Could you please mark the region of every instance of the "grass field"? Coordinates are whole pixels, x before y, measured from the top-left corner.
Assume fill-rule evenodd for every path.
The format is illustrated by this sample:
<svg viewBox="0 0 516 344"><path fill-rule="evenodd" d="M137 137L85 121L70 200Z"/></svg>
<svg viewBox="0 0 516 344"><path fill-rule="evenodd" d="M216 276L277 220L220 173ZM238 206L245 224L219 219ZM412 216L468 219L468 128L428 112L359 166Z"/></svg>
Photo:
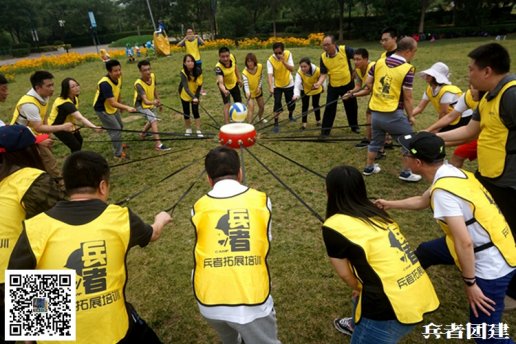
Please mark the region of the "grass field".
<svg viewBox="0 0 516 344"><path fill-rule="evenodd" d="M350 290L335 274L328 261L320 232L321 223L249 155L244 154L247 184L269 194L273 203L273 239L269 262L272 279L272 293L277 313L280 339L284 343L347 343L348 339L333 329L333 318L351 314ZM190 279L193 262L194 231L190 222L190 206L210 188L203 178L175 209L172 225L167 226L160 240L143 249L134 248L128 256L129 282L126 290L127 298L158 333L166 343L218 343L216 333L202 320L193 296ZM182 135L163 135L164 142L178 153L161 154L153 150L153 142L138 141L137 133L124 133L134 163L112 168L111 201L115 202L142 189L148 190L127 204L146 221L152 221L154 214L174 204L203 169L202 159L209 149L218 145L216 139L184 140ZM269 129L261 131L261 143L324 175L337 164L350 164L360 169L364 167L366 151L353 148L363 136L354 134L347 128L333 130L332 136L350 140L341 142L275 142ZM475 47L491 41L491 38L447 40L421 43L413 63L420 72L438 60L447 63L452 71L451 80L465 91L467 84L467 53ZM318 213L324 217L326 201L324 180L272 153L258 144L250 149ZM455 267L432 267L429 272L441 302L441 308L425 318L424 324L467 324L468 309L460 275ZM387 159L381 161L382 172L366 179L370 197L399 198L420 194L428 187L428 183L407 184L397 179L400 165L399 152L389 150ZM100 123L94 114L91 105L97 80L106 72L99 58L98 63L88 63L70 70L54 70L56 85L65 77L72 76L81 83L81 111L95 123ZM392 211L391 215L397 221L414 249L420 242L443 235L427 209L419 212ZM177 92L182 54L152 61L163 104L177 109L181 108ZM223 120L222 104L212 69L217 60L217 51L204 51L202 56L204 69L204 87L208 93L201 101L206 110L222 124ZM16 75L16 82L11 84L9 100L0 106L0 118L7 121L18 98L29 89L28 74ZM84 149L98 151L114 164L107 133L98 134L83 128L85 139ZM160 131L184 133L182 116L165 109L161 116ZM132 101L132 84L138 74L136 65L123 61L123 99ZM280 137L317 136L317 130L298 131L299 121L283 125ZM321 52L320 48L292 48L295 62L307 55L317 64ZM435 120L436 114L428 107L417 119L416 129L423 129ZM351 47L367 47L374 60L381 52L381 46L375 42L348 42ZM202 111L203 132L213 137L218 133L210 125L216 124ZM138 130L144 125L144 120L125 114L127 129ZM419 325L403 343L420 343L428 341L421 336L422 329ZM426 82L417 76L414 89L415 105L421 98ZM157 185L157 181L191 161L198 161L184 171ZM516 312L504 314L512 335L516 338ZM68 148L56 141L54 152L60 161L67 156ZM359 123L365 123L366 99L359 99ZM345 114L340 103L335 126L346 126ZM516 57L516 45L513 37L501 43ZM264 65L271 50L254 51ZM235 50L234 53L241 68L246 51ZM272 113L272 100L267 103L265 115ZM309 116L309 129L315 128L314 116ZM465 167L473 171L477 164L467 162ZM298 103L295 114L299 116L301 107ZM135 162L148 157L156 158ZM56 86L56 96L61 89Z"/></svg>

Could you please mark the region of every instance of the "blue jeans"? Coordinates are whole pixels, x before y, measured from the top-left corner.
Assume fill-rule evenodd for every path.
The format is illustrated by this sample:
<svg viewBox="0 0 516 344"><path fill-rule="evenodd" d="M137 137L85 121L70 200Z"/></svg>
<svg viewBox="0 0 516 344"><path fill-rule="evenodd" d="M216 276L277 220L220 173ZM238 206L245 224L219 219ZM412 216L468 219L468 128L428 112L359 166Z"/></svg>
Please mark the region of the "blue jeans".
<svg viewBox="0 0 516 344"><path fill-rule="evenodd" d="M405 325L400 323L396 320L384 320L386 321L373 320L362 317L359 323L355 327L350 344L394 344L399 342L401 338L413 330L416 325Z"/></svg>

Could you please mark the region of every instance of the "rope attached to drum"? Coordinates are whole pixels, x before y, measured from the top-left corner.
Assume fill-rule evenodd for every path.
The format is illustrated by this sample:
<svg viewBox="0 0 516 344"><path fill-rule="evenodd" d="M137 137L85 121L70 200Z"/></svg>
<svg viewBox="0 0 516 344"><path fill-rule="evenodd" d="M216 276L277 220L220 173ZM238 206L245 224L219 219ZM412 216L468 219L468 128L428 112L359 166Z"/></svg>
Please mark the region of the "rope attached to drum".
<svg viewBox="0 0 516 344"><path fill-rule="evenodd" d="M190 192L194 186L200 179L204 174L206 171L204 168L203 169L200 174L199 174L185 191L179 198L174 205L164 210L164 211L169 213L171 215L173 214L175 209L184 198Z"/></svg>

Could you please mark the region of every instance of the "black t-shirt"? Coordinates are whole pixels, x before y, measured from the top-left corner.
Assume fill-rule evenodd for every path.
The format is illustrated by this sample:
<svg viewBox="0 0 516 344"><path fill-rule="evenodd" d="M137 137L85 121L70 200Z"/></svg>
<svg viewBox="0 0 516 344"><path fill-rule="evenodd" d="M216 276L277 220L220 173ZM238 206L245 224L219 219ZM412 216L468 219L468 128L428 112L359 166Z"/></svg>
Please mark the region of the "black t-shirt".
<svg viewBox="0 0 516 344"><path fill-rule="evenodd" d="M57 109L58 113L53 123L53 125L59 125L64 123L66 119L67 116L77 111L78 111L76 105L72 103L68 102L66 102L57 107Z"/></svg>
<svg viewBox="0 0 516 344"><path fill-rule="evenodd" d="M364 251L362 247L353 243L341 234L333 229L323 226L323 237L326 247L328 256L332 258L343 259L347 259L351 262L363 284L361 307L363 317L374 320L392 320L396 319L394 311L383 289L381 280L369 264Z"/></svg>

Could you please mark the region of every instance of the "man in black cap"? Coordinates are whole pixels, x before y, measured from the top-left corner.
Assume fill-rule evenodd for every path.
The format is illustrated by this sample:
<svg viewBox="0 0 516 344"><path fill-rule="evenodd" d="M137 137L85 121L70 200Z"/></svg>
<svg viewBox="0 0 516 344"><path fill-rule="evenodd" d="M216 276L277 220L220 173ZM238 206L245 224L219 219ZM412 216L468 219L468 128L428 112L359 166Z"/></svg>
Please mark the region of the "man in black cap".
<svg viewBox="0 0 516 344"><path fill-rule="evenodd" d="M398 141L406 151L405 158L409 167L433 184L423 195L395 201L377 200L375 204L384 209L410 209L415 210L431 207L433 215L445 233L444 237L420 244L415 252L421 264L425 269L432 265L441 264L456 264L460 269L470 307L470 323L501 324L505 292L512 277L516 272L516 251L511 230L489 193L471 173L457 168L445 162L445 144L441 138L429 132L420 132L399 137Z"/></svg>

